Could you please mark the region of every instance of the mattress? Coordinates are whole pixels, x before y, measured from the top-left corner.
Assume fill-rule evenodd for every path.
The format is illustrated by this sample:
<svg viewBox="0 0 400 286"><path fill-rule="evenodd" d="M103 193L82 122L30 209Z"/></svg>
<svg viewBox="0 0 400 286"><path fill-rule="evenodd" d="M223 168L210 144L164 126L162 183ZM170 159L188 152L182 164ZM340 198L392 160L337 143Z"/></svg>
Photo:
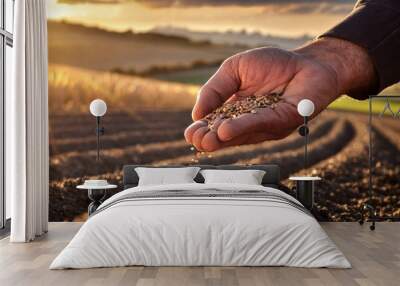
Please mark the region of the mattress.
<svg viewBox="0 0 400 286"><path fill-rule="evenodd" d="M106 200L81 228L72 240L50 265L50 269L110 267L141 265L148 266L276 266L311 267L350 268L350 264L312 215L294 198L277 189L262 186L230 184L191 184L164 185L135 187L123 191Z"/></svg>

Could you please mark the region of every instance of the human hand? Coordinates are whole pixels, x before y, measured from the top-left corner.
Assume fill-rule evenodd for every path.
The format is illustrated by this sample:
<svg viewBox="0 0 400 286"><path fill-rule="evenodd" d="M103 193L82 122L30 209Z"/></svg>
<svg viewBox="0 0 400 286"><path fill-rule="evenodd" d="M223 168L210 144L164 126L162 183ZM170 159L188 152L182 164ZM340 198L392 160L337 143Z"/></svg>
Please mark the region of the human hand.
<svg viewBox="0 0 400 286"><path fill-rule="evenodd" d="M284 138L299 126L303 121L302 117L297 113L297 105L299 101L305 98L312 100L315 105L314 117L323 110L342 93L354 89L364 88L367 82L366 77L374 78L373 68L368 58L361 58L357 53L365 53L362 49L348 42L340 40L323 39L303 48L293 51L287 51L275 48L262 48L250 50L233 56L225 61L219 69L201 89L192 113L195 122L188 127L185 132L185 139L199 150L206 151L212 151L229 146L256 143L263 141ZM258 109L256 113L245 114L232 119L224 119L215 124L213 130L208 129L207 122L200 120L227 101L236 100L252 95L265 95L273 92L282 93L282 100L276 105L275 109L268 108ZM371 65L364 69L368 75L362 77L366 82L360 82L361 77L354 73L354 67L347 67L349 58L357 56L356 63L360 64L362 60ZM349 44L353 48L349 52Z"/></svg>

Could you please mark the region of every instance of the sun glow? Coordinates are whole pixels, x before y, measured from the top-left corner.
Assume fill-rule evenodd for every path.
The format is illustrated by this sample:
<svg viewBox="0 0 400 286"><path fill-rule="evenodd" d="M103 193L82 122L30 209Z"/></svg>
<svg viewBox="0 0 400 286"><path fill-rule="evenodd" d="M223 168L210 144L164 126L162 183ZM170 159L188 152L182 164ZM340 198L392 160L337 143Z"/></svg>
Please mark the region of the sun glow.
<svg viewBox="0 0 400 286"><path fill-rule="evenodd" d="M343 14L312 13L288 14L281 10L266 9L266 6L224 6L180 7L152 8L139 3L131 2L115 4L69 4L57 3L57 0L48 0L48 18L54 20L66 20L87 25L100 27L117 31L133 30L138 31L144 31L159 26L170 26L183 27L194 30L203 31L218 31L237 30L258 31L262 33L292 37L306 34L317 35L332 26L344 16Z"/></svg>

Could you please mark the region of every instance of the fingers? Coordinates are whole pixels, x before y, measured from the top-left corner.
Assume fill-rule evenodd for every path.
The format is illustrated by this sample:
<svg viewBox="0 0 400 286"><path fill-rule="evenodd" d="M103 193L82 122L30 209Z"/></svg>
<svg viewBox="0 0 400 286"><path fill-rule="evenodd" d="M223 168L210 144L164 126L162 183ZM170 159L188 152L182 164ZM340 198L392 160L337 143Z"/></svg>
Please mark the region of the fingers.
<svg viewBox="0 0 400 286"><path fill-rule="evenodd" d="M234 59L230 59L225 61L218 70L208 81L200 90L197 99L196 103L193 109L192 114L193 120L199 120L220 106L237 91L238 91L240 83L236 74L236 65Z"/></svg>
<svg viewBox="0 0 400 286"><path fill-rule="evenodd" d="M216 131L220 125L224 121L221 119L217 119L210 130L206 121L197 121L191 124L185 131L185 137L186 141L196 147L197 150L202 151L209 151L209 149L215 150L221 148L221 143L217 136L217 132ZM206 146L207 150L203 148L203 145Z"/></svg>
<svg viewBox="0 0 400 286"><path fill-rule="evenodd" d="M188 143L192 144L192 139L194 134L197 130L198 129L202 127L206 127L207 126L207 122L203 121L197 121L188 126L184 132L184 136L186 140Z"/></svg>
<svg viewBox="0 0 400 286"><path fill-rule="evenodd" d="M196 149L200 151L204 151L204 150L201 143L203 139L207 133L211 133L208 131L210 131L208 127L206 125L205 127L201 127L194 131L192 138L192 143Z"/></svg>
<svg viewBox="0 0 400 286"><path fill-rule="evenodd" d="M221 120L215 123L211 130L205 121L198 121L189 126L185 133L186 140L200 151L206 151L211 152L223 148L236 145L252 144L268 140L275 140L285 137L291 133L302 121L298 122L296 115L289 115L289 113L296 113L295 107L289 104L287 104L273 110L268 108L258 110L257 114L245 114L235 119ZM293 117L293 120L287 119Z"/></svg>
<svg viewBox="0 0 400 286"><path fill-rule="evenodd" d="M212 131L207 125L206 121L197 121L190 125L185 132L185 137L187 141L201 151L212 151L234 145L251 144L267 140L273 140L285 137L293 131L296 127L302 123L302 119L298 116L296 108L294 104L281 101L274 109L269 108L257 109L255 114L252 113L244 114L236 118L217 121L214 125Z"/></svg>
<svg viewBox="0 0 400 286"><path fill-rule="evenodd" d="M275 109L265 108L261 109L257 109L255 114L251 113L242 115L237 118L224 121L218 129L218 138L223 142L229 141L237 137L243 136L244 134L255 133L259 133L266 134L267 137L275 136L281 134L286 134L288 129L289 130L293 129L301 123L301 118L297 116L297 111L295 106L291 104L283 102L280 102Z"/></svg>
<svg viewBox="0 0 400 286"><path fill-rule="evenodd" d="M203 138L201 142L201 149L198 151L203 151L210 152L229 147L250 144L254 144L262 142L268 140L274 140L282 138L282 134L279 135L262 133L262 132L258 133L246 134L242 136L234 138L232 140L225 142L221 142L217 137L215 132L208 132ZM291 131L287 131L285 136L291 133Z"/></svg>

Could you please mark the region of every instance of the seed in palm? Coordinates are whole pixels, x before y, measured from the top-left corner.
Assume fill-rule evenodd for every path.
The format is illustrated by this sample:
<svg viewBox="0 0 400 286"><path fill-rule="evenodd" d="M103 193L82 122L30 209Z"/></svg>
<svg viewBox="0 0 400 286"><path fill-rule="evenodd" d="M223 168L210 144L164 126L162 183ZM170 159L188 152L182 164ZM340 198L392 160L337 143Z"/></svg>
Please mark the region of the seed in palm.
<svg viewBox="0 0 400 286"><path fill-rule="evenodd" d="M212 130L215 123L218 119L223 119L236 118L241 115L246 113L257 114L257 109L262 108L268 108L275 109L277 105L282 99L282 93L271 93L266 95L255 95L249 96L241 100L226 103L222 106L218 108L211 113L207 115L204 119L207 123L209 128Z"/></svg>

